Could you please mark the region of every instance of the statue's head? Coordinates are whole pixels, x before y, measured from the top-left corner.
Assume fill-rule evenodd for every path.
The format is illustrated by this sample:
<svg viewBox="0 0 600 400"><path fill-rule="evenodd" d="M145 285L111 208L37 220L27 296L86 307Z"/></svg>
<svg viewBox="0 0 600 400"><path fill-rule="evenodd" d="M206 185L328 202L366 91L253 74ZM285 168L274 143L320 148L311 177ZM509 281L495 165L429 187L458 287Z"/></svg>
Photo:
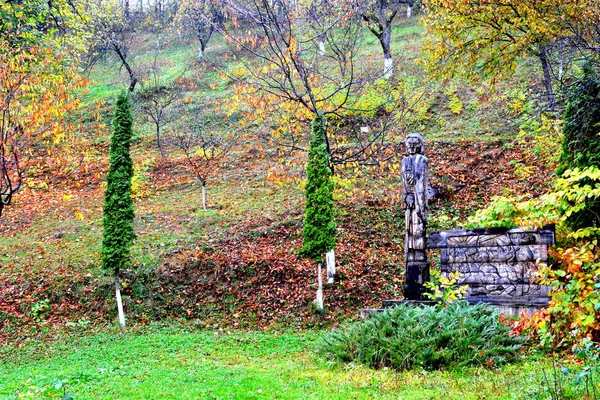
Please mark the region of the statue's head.
<svg viewBox="0 0 600 400"><path fill-rule="evenodd" d="M425 149L424 140L420 134L414 132L408 134L405 140L405 144L406 150L409 155L420 154L424 154Z"/></svg>

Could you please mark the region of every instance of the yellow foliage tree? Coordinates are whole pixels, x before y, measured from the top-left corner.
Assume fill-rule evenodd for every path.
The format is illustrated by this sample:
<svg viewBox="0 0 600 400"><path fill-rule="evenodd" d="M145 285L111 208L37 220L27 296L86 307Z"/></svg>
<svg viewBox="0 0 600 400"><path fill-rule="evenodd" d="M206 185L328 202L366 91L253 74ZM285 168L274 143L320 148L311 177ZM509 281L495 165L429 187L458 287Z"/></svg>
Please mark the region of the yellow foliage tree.
<svg viewBox="0 0 600 400"><path fill-rule="evenodd" d="M484 0L424 0L427 12L424 21L428 34L423 47L428 68L433 75L447 77L458 74L467 76L476 70L494 79L505 73L510 73L515 67L518 59L532 55L538 58L541 64L543 75L542 79L550 108L554 109L556 104L552 84L551 52L554 44L560 43L569 47L572 52L594 53L597 58L597 49L600 39L597 27L600 20L600 3L596 0Z"/></svg>
<svg viewBox="0 0 600 400"><path fill-rule="evenodd" d="M14 194L19 190L28 162L43 152L50 153L49 147L64 142L70 134L65 116L79 106L79 100L73 95L73 90L82 86L85 81L77 74L76 67L79 52L83 47L85 36L82 29L84 20L78 10L65 0L43 3L31 0L26 0L19 2L0 2L0 214L5 206L10 204Z"/></svg>

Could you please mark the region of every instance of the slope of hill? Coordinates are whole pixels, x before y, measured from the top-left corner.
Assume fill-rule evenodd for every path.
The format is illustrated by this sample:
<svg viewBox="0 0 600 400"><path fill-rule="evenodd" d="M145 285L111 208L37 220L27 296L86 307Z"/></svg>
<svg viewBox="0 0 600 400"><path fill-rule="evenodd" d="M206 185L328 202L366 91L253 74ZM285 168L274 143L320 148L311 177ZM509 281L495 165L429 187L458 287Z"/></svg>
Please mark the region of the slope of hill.
<svg viewBox="0 0 600 400"><path fill-rule="evenodd" d="M339 207L338 281L325 289L326 314L320 315L312 307L316 286L316 265L295 256L301 245L303 165L305 155L300 152L284 159L282 150L270 146L257 135L244 135L244 146L235 147L208 182L208 210L202 209L201 186L177 152L162 160L157 152L152 125L136 114L137 138L132 152L136 165L135 197L137 235L132 268L124 273L124 292L128 318L138 322L166 318L197 319L201 324L236 326L291 324L295 327L334 322L356 317L358 308L378 305L381 299L402 295L403 215L400 202L400 180L396 166L403 154L397 154L392 162L365 169L340 169L336 178L336 200ZM115 62L108 58L94 70L83 116L87 120L82 135L89 145L71 174L57 175L43 163L30 171L29 183L0 220L0 341L41 334L45 327L83 321L103 323L114 319L111 281L100 273L101 210L107 159L112 98L122 85ZM473 87L463 82L422 83L426 103L420 123L411 125L425 134L433 184L441 194L432 204L430 230L462 225L466 216L498 194L542 193L552 168L517 136L523 122L524 93L531 83L531 69L525 62L520 73L508 84L494 88L484 85ZM212 122L211 129L241 132L240 115L227 115L222 103L236 91L233 84L222 77L215 68L232 68L224 58L225 44L219 36L210 44L207 56L212 61L196 62L192 43L174 40L160 51L167 62L162 70L165 81L183 77L195 83L183 93L200 108L195 118ZM399 54L397 82L421 81L423 77L417 62L421 31L413 19L397 26L393 50ZM145 37L137 45L139 68L153 57L152 38ZM380 57L375 41L367 41L365 52L376 61Z"/></svg>

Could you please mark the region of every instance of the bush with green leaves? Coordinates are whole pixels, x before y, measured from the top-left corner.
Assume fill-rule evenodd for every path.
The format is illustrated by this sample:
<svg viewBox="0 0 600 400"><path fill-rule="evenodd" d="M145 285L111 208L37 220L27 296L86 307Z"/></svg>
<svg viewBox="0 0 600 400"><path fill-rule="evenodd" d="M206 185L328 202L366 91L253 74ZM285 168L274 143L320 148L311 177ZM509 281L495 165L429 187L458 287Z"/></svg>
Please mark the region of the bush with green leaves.
<svg viewBox="0 0 600 400"><path fill-rule="evenodd" d="M584 75L571 87L564 116L563 138L562 149L557 170L557 175L561 176L568 170L592 167L600 168L600 72L589 64L584 66ZM578 213L569 216L566 220L567 224L575 229L593 226L600 226L600 199L588 199L585 203L585 208ZM590 183L586 181L584 185Z"/></svg>
<svg viewBox="0 0 600 400"><path fill-rule="evenodd" d="M539 282L552 288L550 304L545 313L537 319L536 327L538 336L543 344L566 346L581 338L589 337L596 341L600 341L600 285L598 279L600 275L600 227L589 226L574 229L568 219L585 217L590 202L600 202L600 169L596 167L589 167L583 170L576 168L564 172L561 178L555 180L552 191L537 198L519 197L497 197L484 209L480 210L470 218L468 226L538 227L551 223L556 224L556 234L557 242L551 252L553 263L539 270Z"/></svg>
<svg viewBox="0 0 600 400"><path fill-rule="evenodd" d="M493 227L538 227L547 224L556 224L558 236L569 236L576 233L575 238L589 235L598 230L592 227L582 228L580 233L569 226L567 219L576 216L582 216L585 211L587 200L600 201L600 167L589 167L583 170L577 168L565 171L562 176L554 181L551 191L537 198L526 195L514 197L508 196L500 196L494 197L487 207L479 210L469 218L467 227L478 227L482 226Z"/></svg>
<svg viewBox="0 0 600 400"><path fill-rule="evenodd" d="M483 304L472 306L462 300L449 303L444 307L438 305L417 307L403 304L395 308L376 314L365 320L327 334L321 344L320 351L331 358L347 362L360 362L374 368L388 367L399 370L416 368L433 369L460 367L470 365L481 365L492 366L502 364L516 359L525 339L509 335L510 328L502 324L496 311Z"/></svg>
<svg viewBox="0 0 600 400"><path fill-rule="evenodd" d="M325 121L323 115L317 115L312 124L312 138L309 149L307 169L307 181L305 191L306 199L304 225L303 231L304 243L299 253L304 256L317 260L321 260L323 255L335 247L337 230L334 220L335 210L333 199L333 188L332 173L329 163L329 156L327 152L325 140Z"/></svg>

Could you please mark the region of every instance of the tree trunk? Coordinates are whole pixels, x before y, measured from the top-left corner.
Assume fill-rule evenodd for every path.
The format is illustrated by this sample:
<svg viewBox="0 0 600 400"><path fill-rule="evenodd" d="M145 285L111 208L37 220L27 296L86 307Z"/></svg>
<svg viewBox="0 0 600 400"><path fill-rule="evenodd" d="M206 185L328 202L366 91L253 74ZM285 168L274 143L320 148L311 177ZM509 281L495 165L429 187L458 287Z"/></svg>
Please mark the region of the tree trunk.
<svg viewBox="0 0 600 400"><path fill-rule="evenodd" d="M558 79L561 83L564 75L564 41L560 39L558 46L558 60L559 64L558 69L559 67L558 74Z"/></svg>
<svg viewBox="0 0 600 400"><path fill-rule="evenodd" d="M206 193L206 183L204 182L202 182L202 201L203 209L206 210L207 210Z"/></svg>
<svg viewBox="0 0 600 400"><path fill-rule="evenodd" d="M322 272L322 264L320 263L319 262L317 271L318 273L318 286L315 303L317 307L322 312L324 308L323 295Z"/></svg>
<svg viewBox="0 0 600 400"><path fill-rule="evenodd" d="M406 16L407 18L411 18L412 16L412 8L410 4L408 6L407 4Z"/></svg>
<svg viewBox="0 0 600 400"><path fill-rule="evenodd" d="M202 59L203 57L209 41L214 31L214 27L211 22L208 26L203 22L197 24L197 36L200 43L199 55L199 59Z"/></svg>
<svg viewBox="0 0 600 400"><path fill-rule="evenodd" d="M323 56L324 55L326 54L325 43L322 37L319 37L317 40L319 50L319 54Z"/></svg>
<svg viewBox="0 0 600 400"><path fill-rule="evenodd" d="M333 249L326 253L326 263L327 267L326 268L327 272L328 284L333 284L334 282L336 269L335 262L335 254Z"/></svg>
<svg viewBox="0 0 600 400"><path fill-rule="evenodd" d="M391 55L390 40L391 42L391 24L388 24L385 30L379 38L383 50L384 56L384 68L383 75L385 79L390 79L393 75L393 59Z"/></svg>
<svg viewBox="0 0 600 400"><path fill-rule="evenodd" d="M120 323L121 328L125 328L126 325L125 318L122 301L119 279L118 276L118 272L115 276L115 289L118 311L119 325Z"/></svg>
<svg viewBox="0 0 600 400"><path fill-rule="evenodd" d="M385 79L389 79L392 78L393 74L393 59L390 57L385 57L384 60L384 73L383 75Z"/></svg>
<svg viewBox="0 0 600 400"><path fill-rule="evenodd" d="M546 46L542 46L538 55L541 63L543 74L543 84L545 88L548 106L551 111L556 111L556 102L553 91L552 82L551 69L550 65Z"/></svg>
<svg viewBox="0 0 600 400"><path fill-rule="evenodd" d="M133 92L137 82L138 81L136 76L133 70L127 61L125 55L118 44L112 41L112 45L115 51L121 60L122 64L126 69L129 75L130 79L130 81L129 92Z"/></svg>
<svg viewBox="0 0 600 400"><path fill-rule="evenodd" d="M163 12L163 5L161 0L157 0L155 4L155 12L156 20L162 22L163 20L164 15Z"/></svg>
<svg viewBox="0 0 600 400"><path fill-rule="evenodd" d="M165 155L163 147L161 142L160 123L156 123L156 134L157 146L161 155L161 159L165 159Z"/></svg>

